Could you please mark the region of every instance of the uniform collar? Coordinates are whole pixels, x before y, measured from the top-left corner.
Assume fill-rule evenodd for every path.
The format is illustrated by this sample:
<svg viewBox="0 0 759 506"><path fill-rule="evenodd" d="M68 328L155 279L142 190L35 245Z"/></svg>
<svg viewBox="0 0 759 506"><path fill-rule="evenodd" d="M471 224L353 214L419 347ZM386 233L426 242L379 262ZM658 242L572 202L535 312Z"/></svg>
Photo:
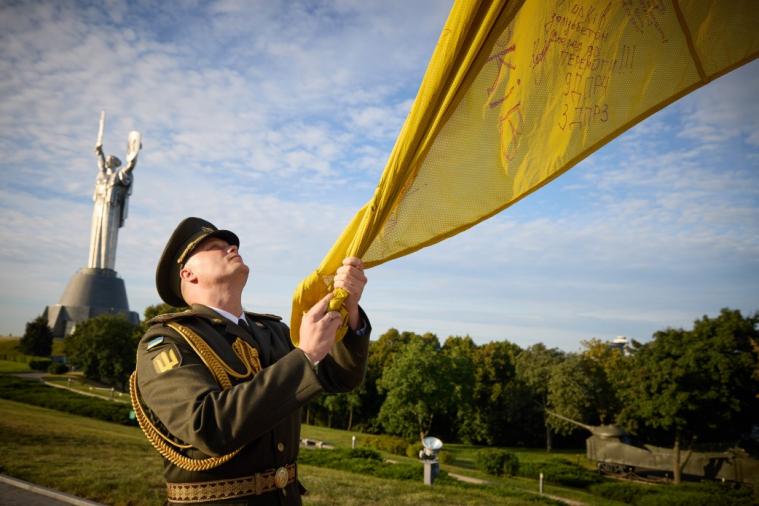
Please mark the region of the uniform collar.
<svg viewBox="0 0 759 506"><path fill-rule="evenodd" d="M236 324L242 319L245 319L245 315L244 310L238 317L231 313L222 309L211 306L206 306L230 321Z"/></svg>

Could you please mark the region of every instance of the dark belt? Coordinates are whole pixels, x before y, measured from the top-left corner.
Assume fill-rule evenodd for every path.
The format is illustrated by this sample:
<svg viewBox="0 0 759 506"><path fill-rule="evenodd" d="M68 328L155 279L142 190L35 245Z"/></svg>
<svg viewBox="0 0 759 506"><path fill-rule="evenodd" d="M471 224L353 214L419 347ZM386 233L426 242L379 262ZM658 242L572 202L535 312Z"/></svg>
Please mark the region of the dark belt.
<svg viewBox="0 0 759 506"><path fill-rule="evenodd" d="M250 476L214 481L187 483L167 483L167 499L173 503L198 503L223 500L232 498L263 494L277 489L281 489L297 480L297 464L290 464L285 466L269 470Z"/></svg>

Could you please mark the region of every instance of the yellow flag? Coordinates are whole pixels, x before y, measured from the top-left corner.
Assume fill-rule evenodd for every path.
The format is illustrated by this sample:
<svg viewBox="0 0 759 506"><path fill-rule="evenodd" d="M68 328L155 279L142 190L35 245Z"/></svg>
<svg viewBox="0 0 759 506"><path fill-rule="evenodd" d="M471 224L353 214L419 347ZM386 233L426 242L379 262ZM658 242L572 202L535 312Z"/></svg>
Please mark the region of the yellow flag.
<svg viewBox="0 0 759 506"><path fill-rule="evenodd" d="M759 52L759 5L756 0L553 0L491 1L457 0L448 17L415 100L371 200L355 216L319 266L295 289L290 334L296 344L302 314L331 290L332 277L345 256L359 256L369 268L448 238L498 213L555 178L636 123L711 80L756 58Z"/></svg>

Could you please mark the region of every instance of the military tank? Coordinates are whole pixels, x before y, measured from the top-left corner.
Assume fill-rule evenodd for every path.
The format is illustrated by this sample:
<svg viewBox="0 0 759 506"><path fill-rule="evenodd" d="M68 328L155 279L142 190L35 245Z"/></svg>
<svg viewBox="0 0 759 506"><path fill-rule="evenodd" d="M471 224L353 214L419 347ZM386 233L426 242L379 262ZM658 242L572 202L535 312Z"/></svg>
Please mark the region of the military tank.
<svg viewBox="0 0 759 506"><path fill-rule="evenodd" d="M585 424L553 412L546 411L551 415L588 430L592 435L586 440L587 459L596 462L599 471L606 474L649 476L661 476L672 473L674 465L674 451L670 448L660 447L638 442L619 426L613 425L594 426ZM735 447L722 451L705 452L701 451L682 451L680 457L681 470L683 478L720 480L746 484L759 490L759 461L748 454L744 449Z"/></svg>

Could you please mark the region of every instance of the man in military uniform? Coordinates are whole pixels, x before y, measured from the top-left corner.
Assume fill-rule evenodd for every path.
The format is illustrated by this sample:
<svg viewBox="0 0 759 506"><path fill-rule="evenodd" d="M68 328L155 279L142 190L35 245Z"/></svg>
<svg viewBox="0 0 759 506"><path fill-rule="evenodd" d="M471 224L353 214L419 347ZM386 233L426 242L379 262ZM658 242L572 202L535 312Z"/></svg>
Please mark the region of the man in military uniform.
<svg viewBox="0 0 759 506"><path fill-rule="evenodd" d="M155 284L162 299L171 306L190 306L187 311L155 317L138 346L136 371L131 380L132 401L142 430L163 457L169 504L301 504L302 486L298 480L297 459L300 437L301 407L322 392L347 392L357 387L364 378L371 326L358 304L366 281L360 259L347 257L335 275L334 286L347 289L348 333L336 344L335 334L342 321L338 312L328 310L329 295L316 304L303 318L297 347L292 344L287 326L276 316L244 312L240 299L250 271L238 251L240 242L236 235L199 218L188 218L180 223L167 243L158 265Z"/></svg>

